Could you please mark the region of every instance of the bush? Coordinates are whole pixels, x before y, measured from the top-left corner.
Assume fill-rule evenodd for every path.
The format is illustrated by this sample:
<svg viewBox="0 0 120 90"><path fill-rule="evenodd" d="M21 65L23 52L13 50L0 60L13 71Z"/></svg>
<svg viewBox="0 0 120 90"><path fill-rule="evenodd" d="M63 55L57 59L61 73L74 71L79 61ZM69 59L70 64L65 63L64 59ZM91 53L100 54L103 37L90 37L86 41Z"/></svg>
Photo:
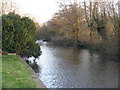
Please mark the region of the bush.
<svg viewBox="0 0 120 90"><path fill-rule="evenodd" d="M35 25L33 21L27 17L21 18L18 14L10 13L6 15L2 15L2 20L3 24L2 29L2 50L7 52L10 53L16 53L20 55L33 56L38 57L40 54L39 46L37 45L35 45L35 29L36 31Z"/></svg>
<svg viewBox="0 0 120 90"><path fill-rule="evenodd" d="M7 55L8 53L6 51L2 51L2 55Z"/></svg>

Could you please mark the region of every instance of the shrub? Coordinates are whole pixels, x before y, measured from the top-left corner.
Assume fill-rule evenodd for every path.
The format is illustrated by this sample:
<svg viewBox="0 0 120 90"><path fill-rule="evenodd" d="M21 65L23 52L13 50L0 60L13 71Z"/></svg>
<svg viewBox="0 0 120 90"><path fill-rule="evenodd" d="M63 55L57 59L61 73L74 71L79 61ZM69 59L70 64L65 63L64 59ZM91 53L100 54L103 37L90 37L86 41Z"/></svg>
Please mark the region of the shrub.
<svg viewBox="0 0 120 90"><path fill-rule="evenodd" d="M18 14L10 13L6 15L2 15L2 20L3 24L2 29L2 50L7 52L10 53L16 53L20 55L33 56L37 57L38 55L39 57L40 53L39 46L37 45L35 45L35 29L36 31L35 25L33 21L27 17L25 17L21 18Z"/></svg>

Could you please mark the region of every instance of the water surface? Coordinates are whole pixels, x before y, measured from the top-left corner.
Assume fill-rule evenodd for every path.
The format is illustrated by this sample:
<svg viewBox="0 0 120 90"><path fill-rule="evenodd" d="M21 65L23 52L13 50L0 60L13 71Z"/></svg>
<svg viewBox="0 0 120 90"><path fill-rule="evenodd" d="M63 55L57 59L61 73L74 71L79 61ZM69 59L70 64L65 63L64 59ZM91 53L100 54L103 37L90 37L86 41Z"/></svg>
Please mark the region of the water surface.
<svg viewBox="0 0 120 90"><path fill-rule="evenodd" d="M82 50L75 49L71 47L62 47L58 46L50 45L46 43L41 45L42 54L39 58L38 62L39 66L41 69L39 73L37 73L39 77L43 82L46 86L48 88L117 88L118 86L118 62L110 61L112 60L102 59L102 58L99 54L99 53L90 52L88 49L80 49Z"/></svg>

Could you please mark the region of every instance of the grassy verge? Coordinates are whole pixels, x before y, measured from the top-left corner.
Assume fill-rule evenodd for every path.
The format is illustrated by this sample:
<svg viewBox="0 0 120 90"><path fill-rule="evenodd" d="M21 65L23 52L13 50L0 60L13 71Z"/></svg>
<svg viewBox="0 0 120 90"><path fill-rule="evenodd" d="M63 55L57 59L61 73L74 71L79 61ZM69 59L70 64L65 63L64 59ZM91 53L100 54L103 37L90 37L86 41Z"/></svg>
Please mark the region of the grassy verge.
<svg viewBox="0 0 120 90"><path fill-rule="evenodd" d="M2 55L2 88L35 88L37 87L36 84L32 78L32 74L31 72L27 70L27 66L20 60L19 59L16 55Z"/></svg>

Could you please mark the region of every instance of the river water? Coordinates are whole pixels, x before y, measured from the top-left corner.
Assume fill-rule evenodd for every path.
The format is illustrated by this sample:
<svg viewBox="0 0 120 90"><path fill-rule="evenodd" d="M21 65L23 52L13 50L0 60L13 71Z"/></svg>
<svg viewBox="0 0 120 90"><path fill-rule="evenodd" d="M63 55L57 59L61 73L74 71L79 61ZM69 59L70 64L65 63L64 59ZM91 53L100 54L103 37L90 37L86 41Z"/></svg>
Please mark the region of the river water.
<svg viewBox="0 0 120 90"><path fill-rule="evenodd" d="M93 52L91 52L87 49L83 49L79 50L71 47L64 47L56 46L45 43L40 46L42 51L42 53L37 62L40 68L38 73L37 71L37 74L40 79L41 79L48 89L49 88L117 88L118 86L118 62L113 61L111 60L103 59L102 56L99 55L99 53Z"/></svg>

